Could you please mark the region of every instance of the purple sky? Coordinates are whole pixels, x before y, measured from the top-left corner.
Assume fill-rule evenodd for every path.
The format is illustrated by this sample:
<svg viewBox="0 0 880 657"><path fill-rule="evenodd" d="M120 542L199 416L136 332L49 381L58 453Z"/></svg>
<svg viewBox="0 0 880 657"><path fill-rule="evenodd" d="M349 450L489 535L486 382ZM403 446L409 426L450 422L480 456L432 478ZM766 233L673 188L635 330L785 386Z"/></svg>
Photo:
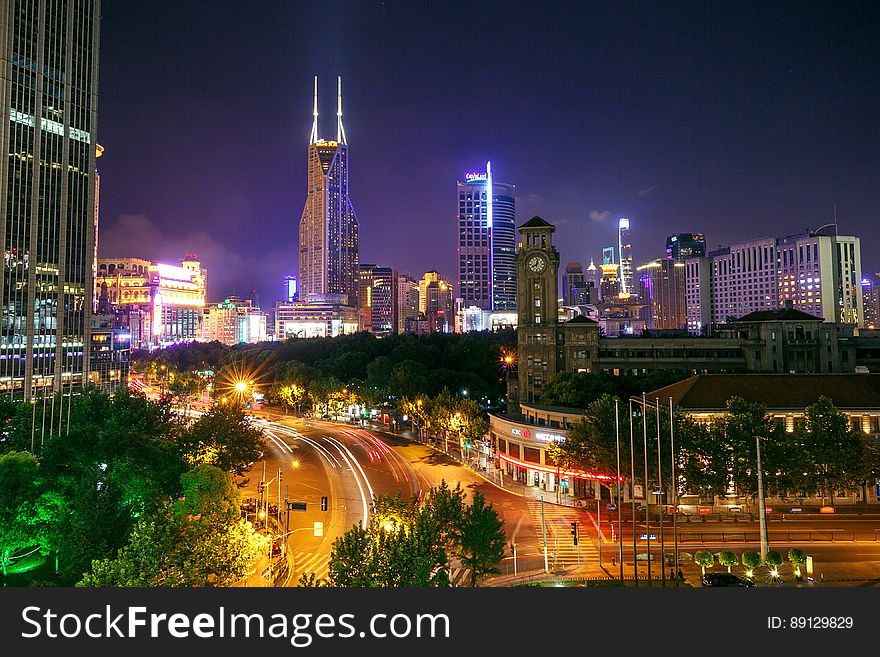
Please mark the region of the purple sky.
<svg viewBox="0 0 880 657"><path fill-rule="evenodd" d="M295 272L298 223L304 200L313 75L320 75L321 135L335 137L335 75L343 75L345 123L350 148L351 194L361 224L361 259L419 274L433 268L456 279L455 180L492 160L495 179L516 184L518 224L537 214L556 224L561 261L600 259L602 246L613 242L617 216L631 217L635 264L663 254L666 234L705 231L710 247L736 240L794 233L832 221L835 203L841 231L862 236L863 271L880 271L880 50L878 10L870 4L695 3L427 2L251 2L181 2L103 3L99 130L102 182L100 254L171 260L196 250L209 270L209 300L256 289L265 307L282 296L281 276Z"/></svg>

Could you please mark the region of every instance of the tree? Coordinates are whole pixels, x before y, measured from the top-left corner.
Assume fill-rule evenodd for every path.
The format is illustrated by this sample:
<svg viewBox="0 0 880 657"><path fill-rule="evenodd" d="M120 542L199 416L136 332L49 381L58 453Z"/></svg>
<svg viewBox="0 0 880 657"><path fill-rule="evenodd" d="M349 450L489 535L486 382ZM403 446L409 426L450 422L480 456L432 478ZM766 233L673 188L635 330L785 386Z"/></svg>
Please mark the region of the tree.
<svg viewBox="0 0 880 657"><path fill-rule="evenodd" d="M476 586L478 579L490 574L500 574L498 566L504 557L506 539L502 520L491 504L486 505L484 496L478 491L474 494L472 503L465 509L462 520L460 541L461 545L461 563L471 571L471 586Z"/></svg>
<svg viewBox="0 0 880 657"><path fill-rule="evenodd" d="M36 487L38 464L35 458L29 453L12 451L0 456L0 571L4 577L9 567L14 563L16 552L25 548L40 546L40 538L35 531L34 506L37 495Z"/></svg>
<svg viewBox="0 0 880 657"><path fill-rule="evenodd" d="M783 564L783 557L779 552L773 551L769 551L766 556L766 565L770 567L771 580L775 581L779 580L778 568Z"/></svg>
<svg viewBox="0 0 880 657"><path fill-rule="evenodd" d="M818 401L805 409L803 420L797 428L804 433L802 440L804 452L802 456L807 463L808 479L812 484L811 488L825 496L830 496L833 505L835 490L849 490L862 483L869 474L864 468L866 453L864 442L859 431L850 429L848 417L836 409L829 398L822 396Z"/></svg>
<svg viewBox="0 0 880 657"><path fill-rule="evenodd" d="M209 465L200 465L182 477L183 496L172 504L166 504L138 520L126 545L115 558L95 560L90 573L83 577L77 586L122 587L143 586L192 587L231 586L252 572L258 555L267 548L269 539L254 532L252 525L240 518L240 493L229 474Z"/></svg>
<svg viewBox="0 0 880 657"><path fill-rule="evenodd" d="M712 552L707 550L699 550L694 553L694 560L702 569L702 574L705 574L706 568L711 568L714 564L714 556Z"/></svg>
<svg viewBox="0 0 880 657"><path fill-rule="evenodd" d="M746 570L747 577L752 577L754 570L761 565L761 556L759 553L752 551L747 551L742 553L742 563Z"/></svg>
<svg viewBox="0 0 880 657"><path fill-rule="evenodd" d="M342 536L336 539L332 546L329 559L327 580L329 586L340 587L372 587L380 585L378 574L378 556L375 546L375 537L359 524L354 526Z"/></svg>
<svg viewBox="0 0 880 657"><path fill-rule="evenodd" d="M241 476L247 471L253 462L259 459L265 448L265 440L261 431L250 423L244 416L244 410L228 404L215 403L210 410L200 417L181 434L179 441L180 451L190 465L203 464L213 465L225 471Z"/></svg>
<svg viewBox="0 0 880 657"><path fill-rule="evenodd" d="M788 558L794 567L795 571L795 576L799 581L802 577L800 567L807 562L807 556L800 548L791 548L788 553Z"/></svg>
<svg viewBox="0 0 880 657"><path fill-rule="evenodd" d="M727 567L729 573L731 572L731 568L739 563L739 560L737 556L734 552L727 550L718 553L718 561L721 566Z"/></svg>

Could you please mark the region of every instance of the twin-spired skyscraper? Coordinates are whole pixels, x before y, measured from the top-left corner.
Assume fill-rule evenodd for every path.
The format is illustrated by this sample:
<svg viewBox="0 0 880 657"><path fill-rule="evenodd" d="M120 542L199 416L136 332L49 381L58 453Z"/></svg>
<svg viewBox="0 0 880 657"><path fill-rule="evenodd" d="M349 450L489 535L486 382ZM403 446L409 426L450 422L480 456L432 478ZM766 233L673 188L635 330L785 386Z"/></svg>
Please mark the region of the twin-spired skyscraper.
<svg viewBox="0 0 880 657"><path fill-rule="evenodd" d="M90 319L93 294L93 267L95 256L95 182L100 0L3 0L0 4L0 109L3 129L0 133L0 231L4 264L0 285L2 312L0 319L0 394L19 400L65 392L89 380Z"/></svg>
<svg viewBox="0 0 880 657"><path fill-rule="evenodd" d="M341 77L337 79L337 133L335 141L318 137L318 78L314 78L313 124L308 151L308 191L299 227L299 296L302 301L309 302L309 295L321 294L344 295L346 305L356 306L357 302L357 284L359 265L359 224L349 196L348 148L342 121Z"/></svg>

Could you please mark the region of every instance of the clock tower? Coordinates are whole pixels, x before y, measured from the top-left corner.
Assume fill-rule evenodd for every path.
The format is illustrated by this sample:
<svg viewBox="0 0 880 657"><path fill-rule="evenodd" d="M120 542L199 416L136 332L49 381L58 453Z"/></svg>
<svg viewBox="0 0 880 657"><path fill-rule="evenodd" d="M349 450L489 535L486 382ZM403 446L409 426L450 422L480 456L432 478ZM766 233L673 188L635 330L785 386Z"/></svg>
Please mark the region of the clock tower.
<svg viewBox="0 0 880 657"><path fill-rule="evenodd" d="M538 400L543 384L550 380L557 370L556 339L558 320L557 298L560 255L551 242L555 226L536 216L518 228L521 238L516 258L518 325L517 333L518 387L516 398L520 401L533 402Z"/></svg>

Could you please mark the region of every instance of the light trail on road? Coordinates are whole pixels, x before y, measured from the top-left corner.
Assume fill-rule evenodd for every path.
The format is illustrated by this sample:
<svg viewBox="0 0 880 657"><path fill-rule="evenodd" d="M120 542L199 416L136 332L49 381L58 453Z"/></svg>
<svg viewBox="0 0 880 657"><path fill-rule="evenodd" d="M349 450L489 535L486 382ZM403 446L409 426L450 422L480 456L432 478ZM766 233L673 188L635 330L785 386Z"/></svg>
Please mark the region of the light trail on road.
<svg viewBox="0 0 880 657"><path fill-rule="evenodd" d="M369 506L367 502L364 490L354 469L356 467L361 474L366 485L369 490L370 500L372 501L374 494L373 489L365 473L356 458L345 445L336 439L329 436L324 436L324 440L335 446L344 460L352 466L352 472L360 493L363 505L363 528L367 527L369 516Z"/></svg>

